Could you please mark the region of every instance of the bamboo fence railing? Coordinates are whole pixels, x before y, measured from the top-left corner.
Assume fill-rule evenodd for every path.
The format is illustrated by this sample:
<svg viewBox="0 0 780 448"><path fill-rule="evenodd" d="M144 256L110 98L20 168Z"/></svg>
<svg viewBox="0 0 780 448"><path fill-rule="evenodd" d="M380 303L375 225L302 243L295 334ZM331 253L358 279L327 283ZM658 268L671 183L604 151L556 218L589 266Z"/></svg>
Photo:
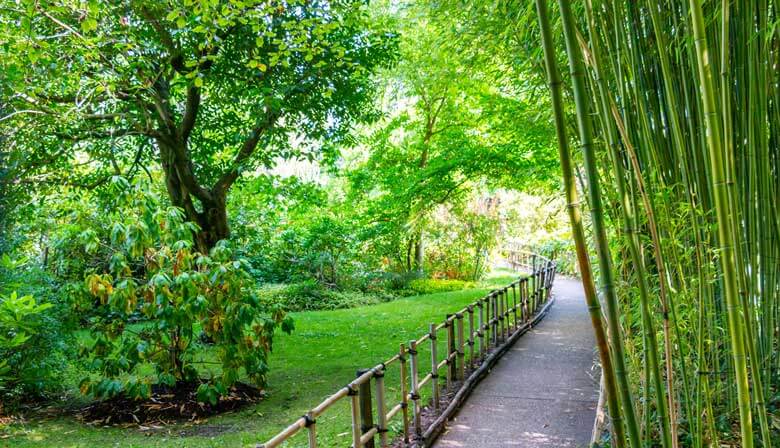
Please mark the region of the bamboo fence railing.
<svg viewBox="0 0 780 448"><path fill-rule="evenodd" d="M455 313L448 315L443 322L429 325L429 332L417 339L401 344L398 353L372 368L359 370L355 379L316 406L279 433L256 448L273 448L279 446L303 430L307 431L309 448L317 448L317 418L343 399L349 399L351 414L351 447L356 448L374 448L378 438L378 447L390 447L389 422L398 417L402 425L400 437L405 446L428 446L477 382L510 344L539 320L551 305L550 293L556 272L556 263L540 255L520 250L510 249L506 260L514 270L529 269L530 274L490 293ZM397 366L400 371L400 402L388 403L384 372ZM437 417L429 425L423 423L423 412L429 405L422 400L422 392L425 387L430 387L430 404ZM425 360L418 356L418 350L427 342L430 346L430 360ZM437 341L442 332L446 338L446 353L440 356L438 352ZM442 395L452 392L453 396L445 410L441 410ZM438 378L443 369L446 375L444 385Z"/></svg>

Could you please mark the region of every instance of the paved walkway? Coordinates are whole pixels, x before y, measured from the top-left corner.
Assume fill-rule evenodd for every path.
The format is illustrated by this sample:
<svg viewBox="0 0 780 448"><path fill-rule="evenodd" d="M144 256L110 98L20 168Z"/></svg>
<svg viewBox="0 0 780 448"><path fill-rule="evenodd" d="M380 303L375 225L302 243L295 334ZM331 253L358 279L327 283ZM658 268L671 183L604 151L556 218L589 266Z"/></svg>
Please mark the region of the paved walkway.
<svg viewBox="0 0 780 448"><path fill-rule="evenodd" d="M521 337L511 349L502 357L488 376L480 383L434 446L441 448L459 447L478 448L520 447L537 448L586 447L590 440L598 397L598 369L594 368L595 344L581 282L558 276L553 289L556 300L549 313L536 328Z"/></svg>

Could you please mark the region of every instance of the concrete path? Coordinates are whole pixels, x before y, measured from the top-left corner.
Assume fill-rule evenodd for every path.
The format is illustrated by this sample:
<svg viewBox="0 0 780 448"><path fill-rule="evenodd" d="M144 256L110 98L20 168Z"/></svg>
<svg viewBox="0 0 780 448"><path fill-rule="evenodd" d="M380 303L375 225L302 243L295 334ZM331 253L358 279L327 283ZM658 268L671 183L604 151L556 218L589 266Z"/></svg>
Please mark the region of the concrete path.
<svg viewBox="0 0 780 448"><path fill-rule="evenodd" d="M598 397L598 369L594 367L595 343L581 282L560 277L555 281L553 292L556 300L549 313L537 327L521 337L477 387L434 446L439 448L462 447L474 448L523 447L533 448L542 447L586 447L590 441Z"/></svg>

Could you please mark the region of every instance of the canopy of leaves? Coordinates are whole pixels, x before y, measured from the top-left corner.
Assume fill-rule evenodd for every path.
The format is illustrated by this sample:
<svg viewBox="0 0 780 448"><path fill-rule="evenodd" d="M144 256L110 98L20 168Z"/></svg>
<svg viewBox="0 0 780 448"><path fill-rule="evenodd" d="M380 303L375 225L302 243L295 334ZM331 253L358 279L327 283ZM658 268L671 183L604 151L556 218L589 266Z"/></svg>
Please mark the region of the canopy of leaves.
<svg viewBox="0 0 780 448"><path fill-rule="evenodd" d="M116 2L95 0L78 3L66 1L21 1L0 9L2 92L5 98L0 125L16 154L25 156L14 177L37 186L44 181L93 187L118 174L131 178L156 160L161 165L171 200L205 231L214 225L222 226L210 237L210 245L228 234L223 215L226 192L244 171L273 164L277 158L310 157L349 141L352 124L374 119L372 69L389 65L395 58L396 40L394 34L369 16L363 0L328 1L288 0L199 1L191 0L163 3L155 1Z"/></svg>

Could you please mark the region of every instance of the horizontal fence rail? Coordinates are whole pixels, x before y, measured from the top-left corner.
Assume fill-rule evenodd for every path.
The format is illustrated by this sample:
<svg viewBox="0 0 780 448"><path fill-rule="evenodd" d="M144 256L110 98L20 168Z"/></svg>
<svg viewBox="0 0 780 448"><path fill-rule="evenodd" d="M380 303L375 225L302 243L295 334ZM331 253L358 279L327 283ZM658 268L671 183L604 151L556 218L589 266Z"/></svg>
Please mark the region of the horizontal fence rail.
<svg viewBox="0 0 780 448"><path fill-rule="evenodd" d="M536 254L521 250L509 249L506 262L515 270L526 269L530 274L490 293L453 314L448 314L443 322L430 324L428 333L406 344L402 343L395 355L371 368L358 370L356 378L257 448L273 448L279 446L303 430L307 432L309 448L317 448L317 418L342 400L348 400L351 413L350 439L352 448L369 448L390 446L389 423L396 419L399 423L399 436L405 446L427 446L436 436L445 422L475 383L474 378L478 373L480 377L515 339L533 325L549 307L552 284L556 273L556 262ZM399 368L400 401L392 402L388 399L385 372ZM417 351L427 345L430 352L430 359L424 359ZM446 338L445 353L439 353L438 338ZM452 394L449 404L442 412L443 398ZM423 403L423 390L430 399ZM444 381L439 377L444 371Z"/></svg>

